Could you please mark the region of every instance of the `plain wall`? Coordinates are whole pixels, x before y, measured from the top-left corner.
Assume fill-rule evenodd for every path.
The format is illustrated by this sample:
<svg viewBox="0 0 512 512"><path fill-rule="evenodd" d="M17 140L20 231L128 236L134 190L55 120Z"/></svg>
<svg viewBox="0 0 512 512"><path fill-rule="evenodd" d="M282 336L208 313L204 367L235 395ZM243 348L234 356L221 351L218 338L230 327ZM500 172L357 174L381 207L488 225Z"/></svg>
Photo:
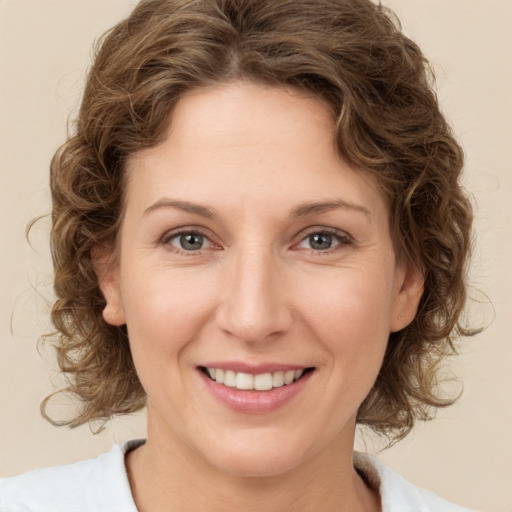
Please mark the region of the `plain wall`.
<svg viewBox="0 0 512 512"><path fill-rule="evenodd" d="M475 297L490 296L495 310L495 319L483 334L461 343L462 353L450 366L463 381L463 394L456 405L439 413L436 421L419 426L411 436L378 457L415 483L456 502L482 510L501 512L512 511L512 350L510 320L512 313L512 227L512 142L512 102L510 92L512 77L512 0L387 0L382 3L395 9L407 34L419 43L437 72L439 99L467 154L465 184L474 196L476 240L471 276ZM25 224L35 216L49 212L48 167L53 152L65 138L67 117L77 109L85 72L90 62L91 42L132 8L134 0L0 0L0 235L0 476L7 476L31 469L89 458L109 449L112 443L144 435L144 414L118 419L101 434L94 437L87 426L72 430L54 428L40 417L39 401L53 390L52 382L59 382L51 348L37 350L38 336L49 330L48 303L51 298L51 267L48 246L49 220L43 219L33 230L31 249L24 236ZM494 314L485 302L469 309L474 322L488 322ZM369 440L368 450L376 451L380 445Z"/></svg>

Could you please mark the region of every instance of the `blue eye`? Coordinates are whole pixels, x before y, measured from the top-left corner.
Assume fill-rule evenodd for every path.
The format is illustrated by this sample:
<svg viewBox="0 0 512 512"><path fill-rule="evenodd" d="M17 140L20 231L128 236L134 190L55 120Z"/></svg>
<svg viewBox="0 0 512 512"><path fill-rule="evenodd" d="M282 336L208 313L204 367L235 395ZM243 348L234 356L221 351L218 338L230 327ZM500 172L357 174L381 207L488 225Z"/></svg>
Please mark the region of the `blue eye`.
<svg viewBox="0 0 512 512"><path fill-rule="evenodd" d="M317 232L312 232L308 235L299 243L298 248L307 249L323 252L328 251L342 245L346 245L350 243L348 236L344 236L340 234L323 231L315 231Z"/></svg>
<svg viewBox="0 0 512 512"><path fill-rule="evenodd" d="M173 246L179 249L189 252L194 251L198 251L205 248L210 246L211 244L207 238L203 235L199 233L191 232L187 232L183 233L179 233L170 238L168 242Z"/></svg>
<svg viewBox="0 0 512 512"><path fill-rule="evenodd" d="M329 234L325 233L314 233L307 237L308 242L311 248L315 250L326 250L331 248L333 244L333 236Z"/></svg>

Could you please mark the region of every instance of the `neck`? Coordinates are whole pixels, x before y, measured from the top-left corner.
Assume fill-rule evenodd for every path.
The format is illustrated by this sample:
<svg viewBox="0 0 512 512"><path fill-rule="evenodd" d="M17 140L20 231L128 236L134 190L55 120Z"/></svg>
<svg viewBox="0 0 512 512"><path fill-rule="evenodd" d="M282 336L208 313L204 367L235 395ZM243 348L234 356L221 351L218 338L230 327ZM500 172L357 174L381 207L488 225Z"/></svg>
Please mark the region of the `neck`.
<svg viewBox="0 0 512 512"><path fill-rule="evenodd" d="M343 443L341 439L337 439L314 457L282 474L266 476L247 476L232 474L218 469L206 461L196 452L166 435L149 425L147 443L127 455L127 467L134 500L140 512L163 512L177 510L188 510L213 512L238 509L253 512L280 512L285 509L299 512L376 512L380 509L378 495L367 487L354 469L352 459L352 444Z"/></svg>

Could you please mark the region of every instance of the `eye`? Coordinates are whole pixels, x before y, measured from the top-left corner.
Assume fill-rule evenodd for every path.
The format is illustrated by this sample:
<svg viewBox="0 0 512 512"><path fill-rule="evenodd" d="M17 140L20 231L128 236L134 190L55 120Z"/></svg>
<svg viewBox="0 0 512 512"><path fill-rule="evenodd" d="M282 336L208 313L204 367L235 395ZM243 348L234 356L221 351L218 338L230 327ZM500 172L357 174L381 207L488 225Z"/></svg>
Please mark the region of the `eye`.
<svg viewBox="0 0 512 512"><path fill-rule="evenodd" d="M341 233L326 231L315 231L309 233L306 237L301 240L297 247L303 249L307 249L315 251L324 252L335 249L339 246L348 245L350 242L349 236Z"/></svg>
<svg viewBox="0 0 512 512"><path fill-rule="evenodd" d="M310 248L316 250L325 250L330 249L333 245L333 235L326 233L315 233L308 236L305 240L309 245Z"/></svg>
<svg viewBox="0 0 512 512"><path fill-rule="evenodd" d="M194 232L183 232L174 234L168 238L164 242L169 244L178 249L188 252L199 251L203 249L211 247L211 243L206 236L200 233Z"/></svg>

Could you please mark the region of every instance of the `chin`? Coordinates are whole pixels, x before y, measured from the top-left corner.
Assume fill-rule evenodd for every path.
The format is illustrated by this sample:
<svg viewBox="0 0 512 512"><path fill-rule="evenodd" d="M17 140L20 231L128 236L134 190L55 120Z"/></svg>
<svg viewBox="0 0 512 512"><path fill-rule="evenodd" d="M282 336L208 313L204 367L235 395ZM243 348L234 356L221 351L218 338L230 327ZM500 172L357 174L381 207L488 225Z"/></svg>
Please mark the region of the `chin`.
<svg viewBox="0 0 512 512"><path fill-rule="evenodd" d="M299 467L308 457L307 440L290 439L289 434L277 436L274 433L267 432L257 436L241 436L237 439L231 439L224 443L211 444L208 452L203 450L203 454L212 466L225 473L242 477L273 477L285 474ZM215 451L211 450L211 446L215 446Z"/></svg>
<svg viewBox="0 0 512 512"><path fill-rule="evenodd" d="M291 454L281 453L271 455L251 450L249 452L243 453L230 453L215 457L210 462L220 470L225 473L235 476L249 478L257 478L274 477L288 473L300 465L300 458Z"/></svg>

